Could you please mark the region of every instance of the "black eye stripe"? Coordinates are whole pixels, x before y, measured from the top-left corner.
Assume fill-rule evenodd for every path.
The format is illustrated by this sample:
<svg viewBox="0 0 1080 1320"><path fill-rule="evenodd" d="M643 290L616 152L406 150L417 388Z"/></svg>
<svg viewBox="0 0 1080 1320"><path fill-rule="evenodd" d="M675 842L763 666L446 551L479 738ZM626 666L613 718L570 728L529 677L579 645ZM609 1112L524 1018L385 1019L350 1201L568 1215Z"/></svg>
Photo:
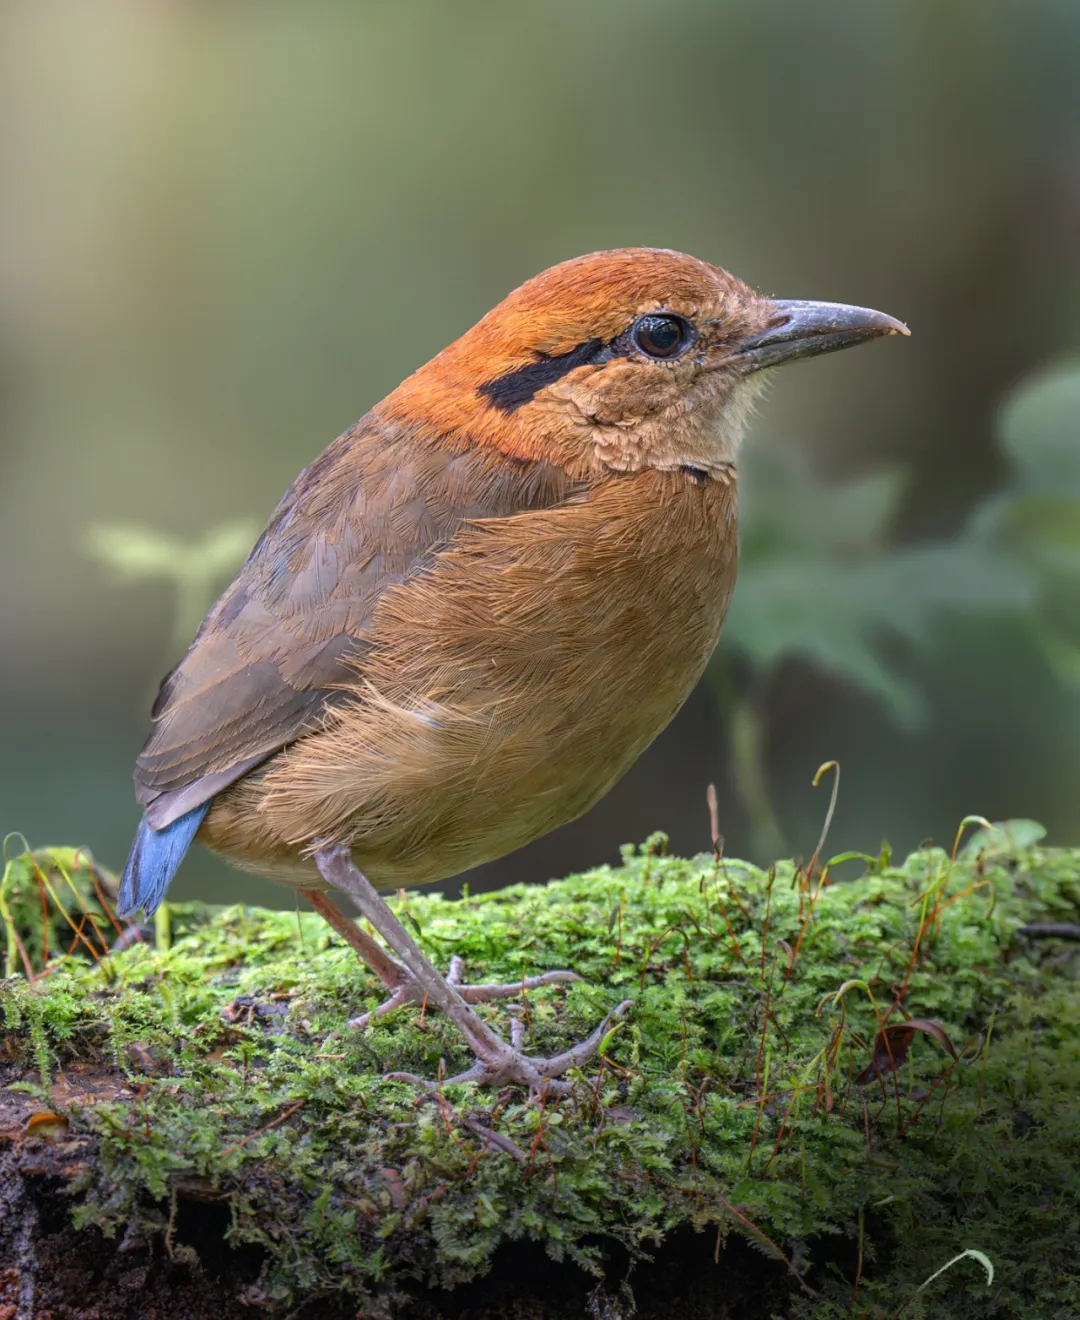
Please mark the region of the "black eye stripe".
<svg viewBox="0 0 1080 1320"><path fill-rule="evenodd" d="M604 349L603 340L593 339L576 346L564 354L550 356L543 354L535 361L481 385L478 392L488 398L493 406L506 413L515 411L533 398L539 390L554 383L578 367L594 362Z"/></svg>
<svg viewBox="0 0 1080 1320"><path fill-rule="evenodd" d="M620 335L606 343L598 338L584 341L565 353L556 355L539 354L536 360L479 386L478 393L486 397L495 408L504 413L512 413L533 399L540 390L554 383L580 366L602 364L618 357L644 357L654 361L673 360L683 354L695 341L698 332L690 322L674 313L659 311L640 316ZM667 354L649 352L639 341L643 323L658 330L669 325L680 327L683 335Z"/></svg>

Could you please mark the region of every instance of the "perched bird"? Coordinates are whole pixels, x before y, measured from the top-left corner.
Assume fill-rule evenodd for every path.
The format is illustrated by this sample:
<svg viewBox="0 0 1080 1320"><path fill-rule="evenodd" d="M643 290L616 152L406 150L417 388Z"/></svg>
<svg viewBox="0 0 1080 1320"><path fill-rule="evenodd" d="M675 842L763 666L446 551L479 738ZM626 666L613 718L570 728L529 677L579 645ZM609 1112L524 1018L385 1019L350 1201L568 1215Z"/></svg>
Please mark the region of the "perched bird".
<svg viewBox="0 0 1080 1320"><path fill-rule="evenodd" d="M565 262L529 280L332 443L288 490L234 582L207 615L186 655L162 683L134 778L143 816L119 891L121 915L155 910L191 842L196 838L238 866L296 886L354 947L391 993L378 1012L423 999L445 1011L462 1030L477 1060L461 1078L542 1087L594 1053L611 1017L579 1046L555 1058L529 1058L483 1023L468 1003L519 994L522 987L460 985L460 963L446 979L431 965L376 891L436 881L509 852L585 812L621 777L689 696L715 646L737 573L736 464L741 433L765 368L908 330L881 312L846 305L768 299L718 267L674 251L639 248L596 253ZM330 888L349 894L397 958L343 916L324 892ZM531 977L527 985L574 978L569 971Z"/></svg>

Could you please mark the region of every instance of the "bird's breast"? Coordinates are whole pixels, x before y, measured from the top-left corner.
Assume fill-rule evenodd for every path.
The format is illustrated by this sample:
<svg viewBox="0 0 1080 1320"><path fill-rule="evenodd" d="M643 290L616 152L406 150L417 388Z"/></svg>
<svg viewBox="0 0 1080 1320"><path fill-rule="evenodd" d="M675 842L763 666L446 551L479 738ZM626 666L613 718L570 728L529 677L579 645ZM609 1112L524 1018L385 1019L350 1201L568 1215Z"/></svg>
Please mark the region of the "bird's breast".
<svg viewBox="0 0 1080 1320"><path fill-rule="evenodd" d="M264 824L298 848L317 840L350 842L359 865L382 887L436 880L510 851L585 811L617 780L674 715L696 683L715 645L734 583L737 557L735 484L678 473L648 471L610 477L556 507L464 527L424 573L388 590L379 602L370 636L377 638L346 704L336 709L326 727L295 744L270 765L259 786Z"/></svg>

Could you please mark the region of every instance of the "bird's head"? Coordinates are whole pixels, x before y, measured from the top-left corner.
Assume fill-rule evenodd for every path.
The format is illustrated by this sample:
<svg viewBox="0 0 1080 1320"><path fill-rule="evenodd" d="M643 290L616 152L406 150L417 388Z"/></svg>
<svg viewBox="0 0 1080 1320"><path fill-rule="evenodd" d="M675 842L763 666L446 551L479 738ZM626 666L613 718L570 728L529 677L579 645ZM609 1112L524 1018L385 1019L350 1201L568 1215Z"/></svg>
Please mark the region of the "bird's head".
<svg viewBox="0 0 1080 1320"><path fill-rule="evenodd" d="M383 405L400 418L472 444L487 444L516 457L554 460L576 473L688 468L719 475L733 462L748 409L761 384L763 370L799 358L837 350L883 335L908 333L902 323L873 310L839 304L768 299L719 267L672 250L629 248L590 254L552 267L517 288L476 325L405 382Z"/></svg>

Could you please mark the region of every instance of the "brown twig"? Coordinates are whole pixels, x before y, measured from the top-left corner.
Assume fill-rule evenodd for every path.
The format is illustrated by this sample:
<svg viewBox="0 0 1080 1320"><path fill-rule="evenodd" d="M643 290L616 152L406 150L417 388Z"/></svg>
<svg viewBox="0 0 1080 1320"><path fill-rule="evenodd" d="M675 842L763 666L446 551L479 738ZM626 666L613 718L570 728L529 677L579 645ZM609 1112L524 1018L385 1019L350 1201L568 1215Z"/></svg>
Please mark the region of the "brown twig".
<svg viewBox="0 0 1080 1320"><path fill-rule="evenodd" d="M222 1157L232 1154L253 1140L283 1123L296 1112L307 1102L302 1098L287 1109L275 1119L221 1152Z"/></svg>
<svg viewBox="0 0 1080 1320"><path fill-rule="evenodd" d="M1076 923L1058 922L1040 923L1027 923L1017 929L1019 933L1035 939L1054 938L1070 941L1080 942L1080 924Z"/></svg>
<svg viewBox="0 0 1080 1320"><path fill-rule="evenodd" d="M715 1193L717 1198L733 1216L739 1220L751 1233L766 1245L787 1268L798 1284L801 1290L809 1296L815 1297L819 1294L808 1285L796 1269L792 1262L772 1239L746 1216L728 1201L720 1193Z"/></svg>
<svg viewBox="0 0 1080 1320"><path fill-rule="evenodd" d="M706 799L709 813L711 838L713 850L714 861L719 863L722 852L722 838L719 827L718 800L715 784L711 783L707 786Z"/></svg>

